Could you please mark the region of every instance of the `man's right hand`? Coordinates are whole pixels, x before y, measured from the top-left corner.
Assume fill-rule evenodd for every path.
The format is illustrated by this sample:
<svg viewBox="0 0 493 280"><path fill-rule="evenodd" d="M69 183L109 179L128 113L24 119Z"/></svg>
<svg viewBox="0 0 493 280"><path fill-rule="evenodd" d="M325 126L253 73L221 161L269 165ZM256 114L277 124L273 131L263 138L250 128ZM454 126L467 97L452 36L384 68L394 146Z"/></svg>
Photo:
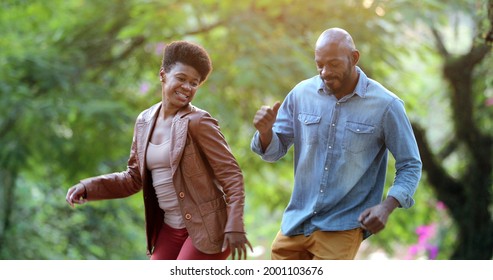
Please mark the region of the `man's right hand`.
<svg viewBox="0 0 493 280"><path fill-rule="evenodd" d="M272 108L266 105L262 106L256 113L253 122L255 127L259 132L261 134L269 133L269 132L272 128L275 121L276 120L278 111L281 104L278 100L273 106Z"/></svg>
<svg viewBox="0 0 493 280"><path fill-rule="evenodd" d="M278 101L271 107L265 105L260 108L256 113L253 122L255 127L258 131L260 135L260 139L263 151L268 147L272 139L272 128L276 120L278 111L282 103Z"/></svg>

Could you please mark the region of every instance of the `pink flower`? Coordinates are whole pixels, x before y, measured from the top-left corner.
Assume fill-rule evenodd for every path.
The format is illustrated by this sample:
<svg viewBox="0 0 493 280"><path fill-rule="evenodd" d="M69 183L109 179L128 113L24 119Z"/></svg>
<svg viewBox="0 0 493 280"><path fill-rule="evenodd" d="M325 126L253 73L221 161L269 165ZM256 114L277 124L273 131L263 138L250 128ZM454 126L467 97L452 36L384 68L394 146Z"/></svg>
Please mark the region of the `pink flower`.
<svg viewBox="0 0 493 280"><path fill-rule="evenodd" d="M435 224L432 224L428 225L423 225L419 226L416 230L416 232L418 235L418 244L426 244L428 240L432 238L435 235L436 231L436 226Z"/></svg>
<svg viewBox="0 0 493 280"><path fill-rule="evenodd" d="M446 210L447 208L447 206L442 201L438 201L436 206L437 210Z"/></svg>
<svg viewBox="0 0 493 280"><path fill-rule="evenodd" d="M437 258L439 250L438 246L430 245L428 245L426 249L427 249L428 253L428 258L432 260Z"/></svg>
<svg viewBox="0 0 493 280"><path fill-rule="evenodd" d="M411 245L408 249L407 255L405 256L405 260L406 259L410 260L415 258L418 253L419 253L420 247L419 245L415 244L416 245Z"/></svg>
<svg viewBox="0 0 493 280"><path fill-rule="evenodd" d="M493 106L493 97L491 97L487 99L486 98L485 105L489 107L489 106Z"/></svg>
<svg viewBox="0 0 493 280"><path fill-rule="evenodd" d="M163 55L163 52L165 48L166 44L161 42L155 45L155 49L154 50L155 54L160 56Z"/></svg>
<svg viewBox="0 0 493 280"><path fill-rule="evenodd" d="M150 88L149 84L150 83L144 82L140 84L139 91L140 94L144 94L147 93L147 92L149 89Z"/></svg>

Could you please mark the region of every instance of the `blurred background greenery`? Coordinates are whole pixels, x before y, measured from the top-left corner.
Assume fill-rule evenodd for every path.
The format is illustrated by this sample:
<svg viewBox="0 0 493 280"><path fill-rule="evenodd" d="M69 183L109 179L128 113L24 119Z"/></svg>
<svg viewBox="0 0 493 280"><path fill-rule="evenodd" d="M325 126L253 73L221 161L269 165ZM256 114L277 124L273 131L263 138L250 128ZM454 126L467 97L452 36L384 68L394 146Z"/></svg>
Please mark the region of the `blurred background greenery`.
<svg viewBox="0 0 493 280"><path fill-rule="evenodd" d="M423 177L415 197L416 205L408 210L397 209L389 220L387 229L363 242L358 259L493 259L492 189L493 185L493 63L491 48L493 37L493 0L395 0L258 0L205 0L201 1L155 0L100 1L94 0L4 1L0 4L0 199L0 259L146 259L142 194L123 199L91 203L72 209L64 202L67 188L84 178L125 169L131 142L134 121L139 112L160 100L158 72L163 45L174 40L191 40L204 46L212 55L214 70L195 98L194 104L207 110L217 119L244 172L247 193L245 219L249 239L255 248L249 259L269 259L270 244L278 230L282 212L288 201L293 181L292 153L276 164L265 163L251 152L249 146L253 133L252 118L259 107L282 99L297 82L317 74L313 59L313 46L318 34L330 27L342 27L351 33L361 53L360 65L369 76L381 82L404 100L419 143L424 165ZM395 172L391 158L386 188L390 186Z"/></svg>

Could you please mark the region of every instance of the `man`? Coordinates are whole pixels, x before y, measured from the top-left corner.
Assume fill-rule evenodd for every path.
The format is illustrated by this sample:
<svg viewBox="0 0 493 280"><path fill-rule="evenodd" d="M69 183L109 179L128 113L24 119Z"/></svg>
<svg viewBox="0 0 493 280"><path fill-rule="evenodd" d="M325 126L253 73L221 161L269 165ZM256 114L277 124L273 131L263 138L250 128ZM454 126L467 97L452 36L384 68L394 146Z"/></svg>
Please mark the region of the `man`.
<svg viewBox="0 0 493 280"><path fill-rule="evenodd" d="M331 28L321 34L315 45L315 61L319 75L303 81L294 87L282 103L278 102L271 107L263 105L257 112L253 120L256 131L250 147L266 161L273 162L284 156L290 147L294 144L294 189L289 203L282 218L281 228L272 245L271 259L354 259L362 241L370 235L380 232L385 226L389 216L396 207L409 208L414 204L413 196L421 176L421 162L415 138L401 99L365 74L357 65L360 55L349 33L339 28ZM388 150L395 158L396 176L386 198L382 201L387 166Z"/></svg>

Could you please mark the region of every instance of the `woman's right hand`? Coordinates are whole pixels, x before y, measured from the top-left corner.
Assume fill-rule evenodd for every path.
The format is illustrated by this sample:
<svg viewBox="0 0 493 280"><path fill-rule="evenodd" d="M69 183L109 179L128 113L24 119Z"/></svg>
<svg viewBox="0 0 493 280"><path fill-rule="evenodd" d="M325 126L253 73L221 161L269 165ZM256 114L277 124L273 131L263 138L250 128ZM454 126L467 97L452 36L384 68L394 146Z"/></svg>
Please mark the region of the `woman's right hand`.
<svg viewBox="0 0 493 280"><path fill-rule="evenodd" d="M253 253L253 249L250 243L246 237L246 233L236 232L227 232L225 234L223 246L223 251L228 247L230 248L233 260L237 258L238 256L238 260L245 259L246 261L247 257L247 250L246 246L248 246Z"/></svg>
<svg viewBox="0 0 493 280"><path fill-rule="evenodd" d="M83 204L87 201L86 196L87 198L87 193L84 185L80 183L77 184L68 189L67 193L66 198L67 203L72 207L74 207L74 204Z"/></svg>

